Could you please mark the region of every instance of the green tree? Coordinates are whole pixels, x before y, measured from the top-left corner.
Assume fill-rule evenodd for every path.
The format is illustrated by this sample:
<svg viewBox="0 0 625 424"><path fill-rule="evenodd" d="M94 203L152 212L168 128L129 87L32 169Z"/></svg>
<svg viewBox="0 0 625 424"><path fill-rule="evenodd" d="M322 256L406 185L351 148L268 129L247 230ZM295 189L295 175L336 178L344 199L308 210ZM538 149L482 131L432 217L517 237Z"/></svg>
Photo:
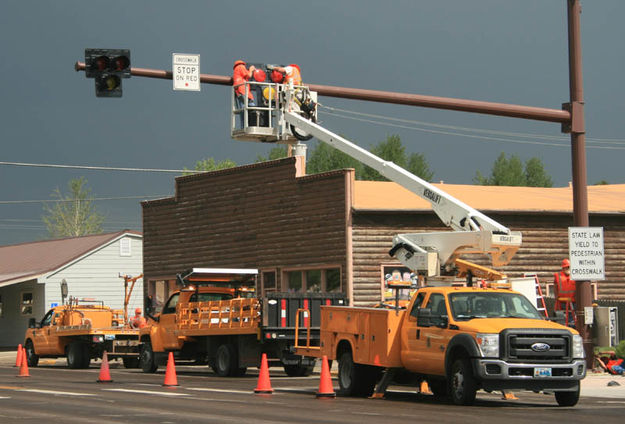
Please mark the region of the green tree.
<svg viewBox="0 0 625 424"><path fill-rule="evenodd" d="M552 179L547 173L541 160L536 157L528 159L525 163L525 169L526 185L532 187L552 187L553 183Z"/></svg>
<svg viewBox="0 0 625 424"><path fill-rule="evenodd" d="M237 163L229 159L221 160L223 161L216 162L214 158L211 157L209 158L197 161L193 170L189 170L185 166L183 175L187 175L195 173L193 171L200 172L205 172L218 170L236 167Z"/></svg>
<svg viewBox="0 0 625 424"><path fill-rule="evenodd" d="M387 161L390 161L403 168L406 169L407 163L405 148L402 143L400 137L397 135L390 135L386 140L379 143L370 149L371 153ZM362 180L382 181L386 181L388 180L375 170L367 166L365 166L363 171Z"/></svg>
<svg viewBox="0 0 625 424"><path fill-rule="evenodd" d="M356 178L359 178L363 168L363 166L360 162L346 154L325 143L320 142L313 148L308 151L306 168L308 174L315 174L338 169L353 168L356 170Z"/></svg>
<svg viewBox="0 0 625 424"><path fill-rule="evenodd" d="M540 159L535 157L528 160L523 164L518 156L512 154L508 160L505 153L501 153L494 163L489 177L484 177L478 169L473 181L477 184L482 185L516 186L552 187L552 179L546 172Z"/></svg>
<svg viewBox="0 0 625 424"><path fill-rule="evenodd" d="M609 185L610 183L606 180L601 180L597 182L592 185Z"/></svg>
<svg viewBox="0 0 625 424"><path fill-rule="evenodd" d="M63 195L57 186L50 196L54 199L53 203L44 203L43 209L45 214L42 219L46 226L49 234L52 238L84 236L85 235L101 233L104 217L97 212L91 195L91 191L87 186L87 180L82 177L68 181L69 194Z"/></svg>
<svg viewBox="0 0 625 424"><path fill-rule="evenodd" d="M284 158L288 156L288 150L287 146L277 146L272 148L269 152L268 156L258 155L256 159L256 163L279 159Z"/></svg>
<svg viewBox="0 0 625 424"><path fill-rule="evenodd" d="M425 155L421 153L412 153L408 158L407 170L413 174L429 182L431 182L434 176L434 172L430 170L429 165L426 160Z"/></svg>

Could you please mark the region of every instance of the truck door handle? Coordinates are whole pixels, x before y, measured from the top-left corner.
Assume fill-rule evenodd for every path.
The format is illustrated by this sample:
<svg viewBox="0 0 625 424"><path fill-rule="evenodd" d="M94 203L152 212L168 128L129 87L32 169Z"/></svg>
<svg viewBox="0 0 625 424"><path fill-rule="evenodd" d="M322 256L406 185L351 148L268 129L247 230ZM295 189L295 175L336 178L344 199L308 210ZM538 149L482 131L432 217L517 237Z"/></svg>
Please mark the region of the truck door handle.
<svg viewBox="0 0 625 424"><path fill-rule="evenodd" d="M416 339L420 339L420 329L417 329L416 332Z"/></svg>

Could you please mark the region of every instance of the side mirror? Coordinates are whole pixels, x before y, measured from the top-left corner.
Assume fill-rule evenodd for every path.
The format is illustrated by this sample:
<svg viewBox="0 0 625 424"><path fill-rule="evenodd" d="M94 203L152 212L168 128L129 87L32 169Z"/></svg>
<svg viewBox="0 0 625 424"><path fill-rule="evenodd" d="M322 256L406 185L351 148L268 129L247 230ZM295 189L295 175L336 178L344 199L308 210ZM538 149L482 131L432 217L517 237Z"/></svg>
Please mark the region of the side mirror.
<svg viewBox="0 0 625 424"><path fill-rule="evenodd" d="M28 328L36 328L37 326L37 324L35 318L30 318L28 321Z"/></svg>
<svg viewBox="0 0 625 424"><path fill-rule="evenodd" d="M436 321L437 321L436 326L443 329L448 327L448 322L449 320L447 315L440 315L442 316L437 316Z"/></svg>
<svg viewBox="0 0 625 424"><path fill-rule="evenodd" d="M433 324L431 324L432 316L431 309L429 308L420 308L417 317L417 326L425 327L429 327Z"/></svg>

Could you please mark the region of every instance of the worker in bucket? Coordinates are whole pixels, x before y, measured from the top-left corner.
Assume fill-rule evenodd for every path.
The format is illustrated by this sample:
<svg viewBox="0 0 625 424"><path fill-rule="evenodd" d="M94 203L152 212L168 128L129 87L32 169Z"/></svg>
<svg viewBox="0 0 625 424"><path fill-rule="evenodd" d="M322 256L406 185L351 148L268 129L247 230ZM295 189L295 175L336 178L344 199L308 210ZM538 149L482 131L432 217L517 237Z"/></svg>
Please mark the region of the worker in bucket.
<svg viewBox="0 0 625 424"><path fill-rule="evenodd" d="M235 60L233 67L233 84L235 95L237 109L242 109L245 105L246 93L247 95L247 103L248 107L255 107L256 105L254 97L248 86L246 90L246 83L252 76L256 68L253 65L248 68L246 66L246 62L242 60ZM239 112L239 118L240 128L244 128L244 117L243 112Z"/></svg>
<svg viewBox="0 0 625 424"><path fill-rule="evenodd" d="M285 67L282 67L270 65L267 66L268 69L277 71L283 74L284 76L283 82L286 84L291 84L294 86L301 86L302 84L301 72L300 67L296 64L291 64Z"/></svg>
<svg viewBox="0 0 625 424"><path fill-rule="evenodd" d="M314 122L316 121L315 116L316 103L308 96L308 91L297 87L302 86L301 68L296 64L290 64L290 65L283 67L272 65L266 65L269 70L283 74L283 83L291 87L295 87L294 94L294 99L297 105L304 115L306 117Z"/></svg>
<svg viewBox="0 0 625 424"><path fill-rule="evenodd" d="M142 316L141 312L142 312L141 308L136 308L135 311L135 316L130 319L130 324L132 328L142 328L146 326L147 326L147 322L145 318Z"/></svg>

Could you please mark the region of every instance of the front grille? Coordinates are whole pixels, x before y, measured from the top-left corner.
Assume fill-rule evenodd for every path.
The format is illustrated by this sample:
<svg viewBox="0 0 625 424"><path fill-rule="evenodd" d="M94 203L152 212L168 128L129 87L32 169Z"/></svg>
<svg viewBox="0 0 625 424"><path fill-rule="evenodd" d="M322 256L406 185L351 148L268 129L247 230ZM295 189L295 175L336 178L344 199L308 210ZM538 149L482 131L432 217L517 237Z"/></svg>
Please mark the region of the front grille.
<svg viewBox="0 0 625 424"><path fill-rule="evenodd" d="M503 331L501 335L500 346L503 346L503 350L502 355L505 360L512 362L526 362L528 361L537 363L560 362L568 362L571 358L571 335L568 331L564 330L526 329L508 329ZM548 347L549 348L541 351L540 347Z"/></svg>

